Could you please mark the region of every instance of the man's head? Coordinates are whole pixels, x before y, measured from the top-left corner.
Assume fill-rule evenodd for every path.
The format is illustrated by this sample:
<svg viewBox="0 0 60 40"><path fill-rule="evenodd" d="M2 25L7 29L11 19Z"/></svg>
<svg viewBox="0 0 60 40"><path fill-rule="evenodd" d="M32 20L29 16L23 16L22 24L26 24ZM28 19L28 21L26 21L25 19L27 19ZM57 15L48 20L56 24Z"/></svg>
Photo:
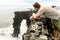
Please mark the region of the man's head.
<svg viewBox="0 0 60 40"><path fill-rule="evenodd" d="M41 5L37 2L36 1L33 5L34 9L37 11L40 9Z"/></svg>

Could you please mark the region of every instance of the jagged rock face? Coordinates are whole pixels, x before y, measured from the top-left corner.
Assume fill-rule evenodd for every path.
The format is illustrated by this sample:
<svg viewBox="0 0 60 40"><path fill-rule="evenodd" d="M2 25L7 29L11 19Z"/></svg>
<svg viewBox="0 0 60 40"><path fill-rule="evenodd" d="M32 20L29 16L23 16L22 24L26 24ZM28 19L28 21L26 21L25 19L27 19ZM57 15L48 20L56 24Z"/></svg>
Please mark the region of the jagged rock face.
<svg viewBox="0 0 60 40"><path fill-rule="evenodd" d="M13 18L14 22L13 21L13 26L14 30L13 35L14 37L18 37L18 35L20 32L20 26L23 19L26 19L26 23L28 28L30 25L30 15L31 17L32 13L34 13L38 12L34 10L32 11L15 11L14 14L15 14L15 18Z"/></svg>
<svg viewBox="0 0 60 40"><path fill-rule="evenodd" d="M32 22L30 26L29 25L30 31L31 32L36 32L36 33L40 32L41 28L42 29L43 24L42 20L41 22L39 18L39 21L34 21L36 20L32 21Z"/></svg>
<svg viewBox="0 0 60 40"><path fill-rule="evenodd" d="M41 37L40 36L43 32L44 23L43 25L44 22L42 20L44 19L39 19L37 20L33 20L31 21L31 25L29 27L27 31L28 31L28 34L27 33L23 35L23 40L27 39L30 40L37 40ZM29 35L29 39L28 36L26 35Z"/></svg>
<svg viewBox="0 0 60 40"><path fill-rule="evenodd" d="M36 40L38 37L39 39L39 37L42 32L43 22L39 21L37 22L36 22L30 26L30 31L29 29L30 33L29 31L30 39L31 40Z"/></svg>
<svg viewBox="0 0 60 40"><path fill-rule="evenodd" d="M23 19L27 17L29 17L33 14L31 13L36 13L38 11L17 11L13 12L15 13L15 19L17 17L21 17L19 18L23 17Z"/></svg>

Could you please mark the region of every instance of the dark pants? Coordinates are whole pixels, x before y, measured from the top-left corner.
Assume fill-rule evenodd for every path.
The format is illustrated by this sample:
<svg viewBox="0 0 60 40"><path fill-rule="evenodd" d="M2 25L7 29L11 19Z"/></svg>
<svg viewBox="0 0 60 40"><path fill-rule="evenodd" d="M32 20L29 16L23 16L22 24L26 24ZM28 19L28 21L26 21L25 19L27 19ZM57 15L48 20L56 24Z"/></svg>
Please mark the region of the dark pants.
<svg viewBox="0 0 60 40"><path fill-rule="evenodd" d="M51 19L47 18L46 19L46 25L49 33L53 33L53 29Z"/></svg>

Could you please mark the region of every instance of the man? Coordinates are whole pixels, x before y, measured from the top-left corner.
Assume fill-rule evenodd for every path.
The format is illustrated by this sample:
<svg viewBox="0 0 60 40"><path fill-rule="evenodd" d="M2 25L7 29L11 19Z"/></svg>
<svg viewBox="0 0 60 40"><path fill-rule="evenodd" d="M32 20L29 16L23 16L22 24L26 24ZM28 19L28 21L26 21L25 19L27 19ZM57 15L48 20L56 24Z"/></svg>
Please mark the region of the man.
<svg viewBox="0 0 60 40"><path fill-rule="evenodd" d="M52 29L53 31L51 20L52 19L48 18L45 17L44 23L45 27L46 25L49 33L49 34L52 33L53 33ZM37 11L39 11L41 5L37 2L33 4L34 9ZM33 14L34 14L34 13L33 12Z"/></svg>
<svg viewBox="0 0 60 40"><path fill-rule="evenodd" d="M59 12L57 10L51 7L42 7L41 5L39 5L39 8L38 5L36 5L36 3L33 5L36 10L36 6L38 8L38 13L35 14L33 13L32 16L30 17L30 19L33 19L33 18L36 19L39 18L41 15L44 15L45 17L53 20L53 26L54 26L53 34L54 34L54 40L57 40L57 27L58 27L58 25L55 25L58 24L58 20L60 18L60 15ZM55 23L57 23L55 24Z"/></svg>

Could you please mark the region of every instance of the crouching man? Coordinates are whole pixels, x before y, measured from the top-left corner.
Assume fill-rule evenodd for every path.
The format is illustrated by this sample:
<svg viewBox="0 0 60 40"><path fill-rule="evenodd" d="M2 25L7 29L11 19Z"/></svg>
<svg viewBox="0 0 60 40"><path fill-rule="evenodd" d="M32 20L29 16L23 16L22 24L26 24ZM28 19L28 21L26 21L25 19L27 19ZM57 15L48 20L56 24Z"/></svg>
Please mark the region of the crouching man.
<svg viewBox="0 0 60 40"><path fill-rule="evenodd" d="M38 8L38 13L35 14L34 12L30 18L30 19L34 19L32 18L36 19L40 17L42 15L46 17L47 18L52 19L52 22L53 26L51 27L54 27L53 32L54 36L54 40L57 40L58 26L58 20L60 17L60 13L55 9L51 7L43 7L40 5L38 6L35 2L34 7L37 11ZM37 8L36 9L36 7L37 7ZM49 27L49 26L48 25L48 27Z"/></svg>

